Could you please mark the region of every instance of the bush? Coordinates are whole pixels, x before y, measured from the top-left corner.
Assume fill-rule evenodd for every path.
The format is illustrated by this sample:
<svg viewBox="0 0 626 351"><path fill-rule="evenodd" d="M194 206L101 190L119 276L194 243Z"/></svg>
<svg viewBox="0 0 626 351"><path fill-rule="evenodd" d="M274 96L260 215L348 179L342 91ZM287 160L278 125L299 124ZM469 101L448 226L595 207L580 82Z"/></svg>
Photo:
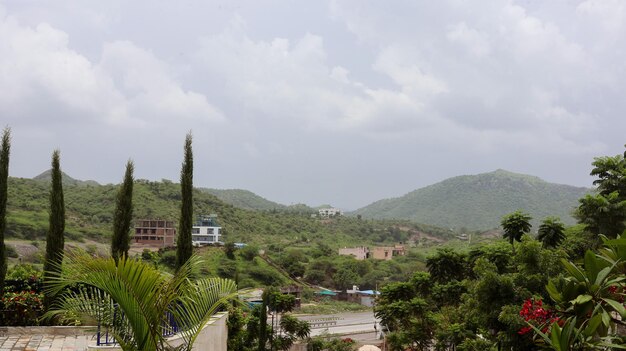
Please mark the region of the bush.
<svg viewBox="0 0 626 351"><path fill-rule="evenodd" d="M246 246L245 246L239 250L240 255L243 259L247 261L251 261L257 256L258 252L258 247L254 245L248 245Z"/></svg>
<svg viewBox="0 0 626 351"><path fill-rule="evenodd" d="M1 324L5 326L23 326L38 325L38 319L43 310L43 294L36 293L33 291L24 291L20 292L6 292L0 303Z"/></svg>
<svg viewBox="0 0 626 351"><path fill-rule="evenodd" d="M160 261L160 263L172 269L174 269L176 265L176 252L174 251L166 251L161 254Z"/></svg>
<svg viewBox="0 0 626 351"><path fill-rule="evenodd" d="M19 256L14 246L8 245L6 245L6 251L7 257L12 258L18 258Z"/></svg>
<svg viewBox="0 0 626 351"><path fill-rule="evenodd" d="M271 286L279 286L282 282L282 277L272 269L267 268L263 267L251 267L248 272L251 277L264 285Z"/></svg>
<svg viewBox="0 0 626 351"><path fill-rule="evenodd" d="M229 259L224 259L220 260L219 265L217 269L217 273L219 277L224 278L233 279L236 277L237 273L237 267L236 262Z"/></svg>

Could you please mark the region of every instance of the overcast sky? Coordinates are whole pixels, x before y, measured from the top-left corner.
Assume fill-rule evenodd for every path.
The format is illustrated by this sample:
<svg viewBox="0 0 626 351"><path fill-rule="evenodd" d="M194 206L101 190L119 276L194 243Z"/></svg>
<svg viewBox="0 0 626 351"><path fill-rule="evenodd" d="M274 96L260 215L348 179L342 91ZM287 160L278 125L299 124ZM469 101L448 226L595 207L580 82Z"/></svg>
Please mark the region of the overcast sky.
<svg viewBox="0 0 626 351"><path fill-rule="evenodd" d="M49 168L51 151L60 148L62 169L74 178L119 183L128 157L136 162L136 178L178 181L186 132L193 131L195 185L214 188L243 188L280 203L330 204L346 209L355 209L382 198L394 197L453 176L489 172L499 168L535 175L549 181L580 186L591 186L590 164L594 156L622 154L626 136L626 2L620 0L486 1L204 1L48 1L0 0L0 123L11 127L13 136L10 175L30 178Z"/></svg>

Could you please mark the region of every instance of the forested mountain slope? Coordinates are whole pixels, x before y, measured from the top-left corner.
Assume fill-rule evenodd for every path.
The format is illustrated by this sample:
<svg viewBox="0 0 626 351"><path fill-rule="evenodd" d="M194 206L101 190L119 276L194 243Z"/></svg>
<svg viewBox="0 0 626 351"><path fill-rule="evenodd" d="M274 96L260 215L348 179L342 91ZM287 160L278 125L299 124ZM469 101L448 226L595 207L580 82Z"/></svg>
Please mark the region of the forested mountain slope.
<svg viewBox="0 0 626 351"><path fill-rule="evenodd" d="M311 213L304 210L299 212L276 210L263 211L242 209L224 202L204 190L194 189L194 215L216 213L225 235L223 240L261 244L289 245L315 243L325 243L332 247L386 243L390 244L405 240L415 233L422 232L434 237L447 238L451 236L448 230L401 221L374 221L343 217L330 220L311 219ZM104 242L109 240L118 185L103 185L75 180L64 185L66 209L66 233L68 240L79 240L86 238ZM49 181L10 177L8 187L7 237L31 240L43 240L48 226L48 209ZM158 218L178 221L180 208L180 185L166 180L160 182L137 180L134 189L134 218Z"/></svg>
<svg viewBox="0 0 626 351"><path fill-rule="evenodd" d="M531 214L535 229L538 222L547 216L558 216L567 224L573 224L572 210L577 206L577 200L593 190L587 188L549 183L537 177L515 173L503 170L498 170L493 172L475 175L466 175L450 178L438 183L413 191L401 197L381 200L373 203L354 212L368 218L404 219L449 228L465 228L473 230L485 230L498 227L502 216L513 211L520 209Z"/></svg>

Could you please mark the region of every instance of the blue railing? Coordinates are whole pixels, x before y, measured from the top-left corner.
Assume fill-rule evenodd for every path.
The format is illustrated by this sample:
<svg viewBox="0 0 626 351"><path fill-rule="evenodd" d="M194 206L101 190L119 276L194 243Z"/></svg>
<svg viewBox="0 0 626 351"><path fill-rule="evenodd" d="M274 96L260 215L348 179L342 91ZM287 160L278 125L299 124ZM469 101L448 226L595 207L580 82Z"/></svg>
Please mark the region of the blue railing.
<svg viewBox="0 0 626 351"><path fill-rule="evenodd" d="M124 330L124 315L122 311L120 311L117 304L110 304L109 315L112 316L111 323L113 325L102 325L102 318L98 318L97 337L97 346L112 345L118 344L112 332L113 330L118 329L118 334L129 335L129 331ZM161 327L162 336L167 337L171 336L179 332L180 329L174 318L174 316L171 312L167 312Z"/></svg>

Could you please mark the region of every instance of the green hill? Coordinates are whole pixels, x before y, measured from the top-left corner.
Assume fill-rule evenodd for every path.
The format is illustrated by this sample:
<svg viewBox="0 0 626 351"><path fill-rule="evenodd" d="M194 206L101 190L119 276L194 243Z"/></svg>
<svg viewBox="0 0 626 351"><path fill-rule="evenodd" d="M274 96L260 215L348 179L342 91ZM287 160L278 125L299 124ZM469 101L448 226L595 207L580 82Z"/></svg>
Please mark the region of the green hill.
<svg viewBox="0 0 626 351"><path fill-rule="evenodd" d="M93 180L86 180L86 181L75 179L66 174L67 173L62 172L62 179L63 185L99 185L99 183ZM49 169L34 177L33 180L44 182L51 182L51 170Z"/></svg>
<svg viewBox="0 0 626 351"><path fill-rule="evenodd" d="M535 229L538 222L548 216L558 216L568 225L576 222L570 214L577 204L577 200L593 190L586 188L549 183L537 177L509 172L504 170L498 170L493 172L475 175L467 175L450 178L438 183L413 191L401 197L381 200L353 212L369 218L404 219L449 228L465 228L473 230L483 230L498 227L502 216L513 211L520 209L531 214Z"/></svg>
<svg viewBox="0 0 626 351"><path fill-rule="evenodd" d="M438 238L448 238L451 234L443 229L401 221L368 221L345 217L324 221L310 217L311 212L283 211L262 211L242 209L227 203L203 190L194 189L194 213L198 215L216 213L225 235L224 241L254 243L262 246L275 245L284 247L293 246L307 246L324 243L334 248L342 246L393 243L405 240L415 233L422 232ZM103 185L81 182L69 182L64 187L66 210L66 233L68 240L82 240L86 238L102 242L108 241L110 236L116 193L119 185ZM43 241L48 225L48 205L49 183L41 180L9 177L8 188L7 238ZM134 189L134 218L159 218L177 221L180 209L180 185L166 180L159 182L137 179Z"/></svg>
<svg viewBox="0 0 626 351"><path fill-rule="evenodd" d="M221 189L199 188L199 190L213 195L222 201L226 203L242 209L268 211L283 211L295 213L308 214L317 213L317 210L304 204L284 205L266 199L250 191L241 189Z"/></svg>
<svg viewBox="0 0 626 351"><path fill-rule="evenodd" d="M243 209L256 210L266 210L285 209L286 206L266 199L250 191L241 189L220 189L200 188L200 190L213 195L224 202Z"/></svg>

